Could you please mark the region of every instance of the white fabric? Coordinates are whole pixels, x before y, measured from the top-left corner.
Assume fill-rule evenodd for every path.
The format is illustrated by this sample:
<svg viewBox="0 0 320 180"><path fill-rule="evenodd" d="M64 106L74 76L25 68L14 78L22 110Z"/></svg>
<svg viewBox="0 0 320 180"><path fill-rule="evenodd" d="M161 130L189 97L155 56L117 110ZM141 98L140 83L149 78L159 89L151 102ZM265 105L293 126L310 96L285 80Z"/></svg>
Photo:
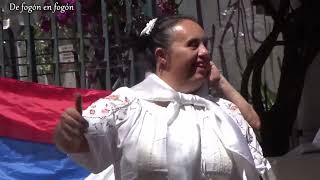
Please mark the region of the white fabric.
<svg viewBox="0 0 320 180"><path fill-rule="evenodd" d="M97 174L93 174L93 173L89 175L89 176L84 179L85 180L115 180L114 171L113 165L110 165L108 168Z"/></svg>
<svg viewBox="0 0 320 180"><path fill-rule="evenodd" d="M271 168L268 162L263 156L261 149L252 130L241 115L237 107L230 102L219 98L205 97L206 93L205 88L200 91L200 96L180 93L175 91L163 81L154 74L151 74L141 83L132 88L120 88L111 95L92 104L83 114L84 118L88 120L89 124L88 134L86 134L90 149L90 153L76 154L69 155L75 160L95 173L103 172L109 165L114 164L115 179L157 179L153 176L165 178L168 174L169 179L179 180L196 179L259 179L258 174L264 174L266 170ZM170 102L167 107L158 106L153 102Z"/></svg>

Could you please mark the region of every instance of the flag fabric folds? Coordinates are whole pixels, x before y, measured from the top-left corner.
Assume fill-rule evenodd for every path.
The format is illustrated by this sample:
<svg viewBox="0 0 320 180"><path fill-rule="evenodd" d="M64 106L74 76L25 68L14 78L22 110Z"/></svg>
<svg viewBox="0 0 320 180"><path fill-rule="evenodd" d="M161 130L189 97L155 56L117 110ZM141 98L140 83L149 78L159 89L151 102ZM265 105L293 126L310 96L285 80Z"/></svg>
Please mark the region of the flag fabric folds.
<svg viewBox="0 0 320 180"><path fill-rule="evenodd" d="M88 176L89 172L82 168L77 165L72 161L64 154L58 151L55 146L51 144L37 143L26 141L17 140L6 138L0 137L0 179L3 180L77 180L84 179L84 177Z"/></svg>
<svg viewBox="0 0 320 180"><path fill-rule="evenodd" d="M29 180L50 179L55 180L66 179L82 179L87 176L89 172L75 164L64 154L58 151L56 147L52 144L52 137L54 128L62 112L68 107L74 107L75 94L80 93L83 97L83 107L86 108L93 102L98 99L107 96L112 91L92 90L70 88L66 88L54 86L14 80L12 79L0 78L0 171L0 180L16 180L20 179Z"/></svg>

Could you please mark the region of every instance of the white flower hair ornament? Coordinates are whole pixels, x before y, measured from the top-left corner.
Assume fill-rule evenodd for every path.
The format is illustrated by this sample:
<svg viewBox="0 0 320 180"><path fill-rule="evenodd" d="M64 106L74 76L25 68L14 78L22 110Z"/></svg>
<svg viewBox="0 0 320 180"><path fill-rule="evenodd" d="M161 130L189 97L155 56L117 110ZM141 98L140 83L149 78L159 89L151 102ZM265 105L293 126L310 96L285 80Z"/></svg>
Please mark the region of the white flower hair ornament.
<svg viewBox="0 0 320 180"><path fill-rule="evenodd" d="M140 36L150 35L151 32L157 20L157 18L155 18L151 20L147 23L145 28L141 31Z"/></svg>

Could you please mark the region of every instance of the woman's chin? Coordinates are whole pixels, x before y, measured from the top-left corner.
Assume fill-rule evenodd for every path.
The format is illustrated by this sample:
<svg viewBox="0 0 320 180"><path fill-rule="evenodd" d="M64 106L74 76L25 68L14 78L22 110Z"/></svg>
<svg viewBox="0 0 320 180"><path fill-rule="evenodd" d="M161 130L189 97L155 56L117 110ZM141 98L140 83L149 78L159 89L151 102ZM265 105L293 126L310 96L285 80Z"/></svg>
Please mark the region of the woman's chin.
<svg viewBox="0 0 320 180"><path fill-rule="evenodd" d="M208 76L208 73L205 71L199 71L196 73L195 74L193 77L193 79L197 81L201 81L205 80Z"/></svg>
<svg viewBox="0 0 320 180"><path fill-rule="evenodd" d="M208 69L204 68L200 68L200 67L196 69L195 76L199 76L203 78L206 78L207 77L209 72Z"/></svg>
<svg viewBox="0 0 320 180"><path fill-rule="evenodd" d="M187 93L192 93L200 89L204 82L205 82L205 78L200 76L196 77L195 77L187 84L189 84L187 88L185 89L189 89L187 91Z"/></svg>

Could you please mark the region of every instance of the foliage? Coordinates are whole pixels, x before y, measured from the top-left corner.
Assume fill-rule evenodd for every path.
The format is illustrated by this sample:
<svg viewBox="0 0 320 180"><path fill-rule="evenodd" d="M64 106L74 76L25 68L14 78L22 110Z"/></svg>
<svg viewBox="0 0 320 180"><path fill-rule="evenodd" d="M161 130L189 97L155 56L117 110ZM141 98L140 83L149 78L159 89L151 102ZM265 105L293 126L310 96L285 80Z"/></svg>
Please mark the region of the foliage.
<svg viewBox="0 0 320 180"><path fill-rule="evenodd" d="M145 25L151 17L146 16L143 10L146 2L143 0L131 0L131 7L127 7L129 1L121 0L106 0L107 5L108 35L108 42L111 50L109 55L110 59L111 67L115 66L120 68L115 68L111 74L113 80L119 76L124 76L130 73L126 72L128 68L123 67L128 61L128 53L126 52L128 49L128 39L133 39L132 37L138 36ZM91 62L87 65L89 72L89 82L96 82L99 77L99 70L95 69L104 69L105 65L103 60L104 56L104 47L103 28L101 10L101 0L80 0L81 6L81 14L83 31L88 40L85 43L85 54L86 62ZM75 26L77 17L76 10L76 0L56 0L61 5L66 5L66 4L74 6L75 11L56 12L55 15L59 29L59 32L63 33L65 37L70 38L75 37L77 30ZM155 0L157 15L164 15L177 14L179 5L182 1L178 4L173 0ZM46 33L51 33L51 14L44 12L40 12L40 20L39 29ZM126 15L128 8L131 8L131 15ZM45 0L44 5L50 4L50 0Z"/></svg>
<svg viewBox="0 0 320 180"><path fill-rule="evenodd" d="M254 107L262 119L262 128L261 132L263 141L262 146L266 155L273 156L279 156L288 152L289 148L289 139L292 129L296 117L304 83L304 78L308 67L312 62L320 49L318 44L320 40L319 30L320 26L319 21L309 21L320 14L318 8L320 4L318 0L303 1L299 1L299 6L293 6L293 1L287 0L268 1L256 0L254 4L264 8L267 13L271 16L274 21L274 25L272 30L255 53L250 57L242 79L242 93L246 98L248 95L248 86L249 78L252 73L252 98ZM274 47L280 45L284 45L284 56L282 61L279 87L272 106L263 106L269 103L263 103L262 89L263 87L261 80L262 74L262 69L269 55ZM279 33L283 36L283 40L278 40ZM269 95L265 90L265 96Z"/></svg>

